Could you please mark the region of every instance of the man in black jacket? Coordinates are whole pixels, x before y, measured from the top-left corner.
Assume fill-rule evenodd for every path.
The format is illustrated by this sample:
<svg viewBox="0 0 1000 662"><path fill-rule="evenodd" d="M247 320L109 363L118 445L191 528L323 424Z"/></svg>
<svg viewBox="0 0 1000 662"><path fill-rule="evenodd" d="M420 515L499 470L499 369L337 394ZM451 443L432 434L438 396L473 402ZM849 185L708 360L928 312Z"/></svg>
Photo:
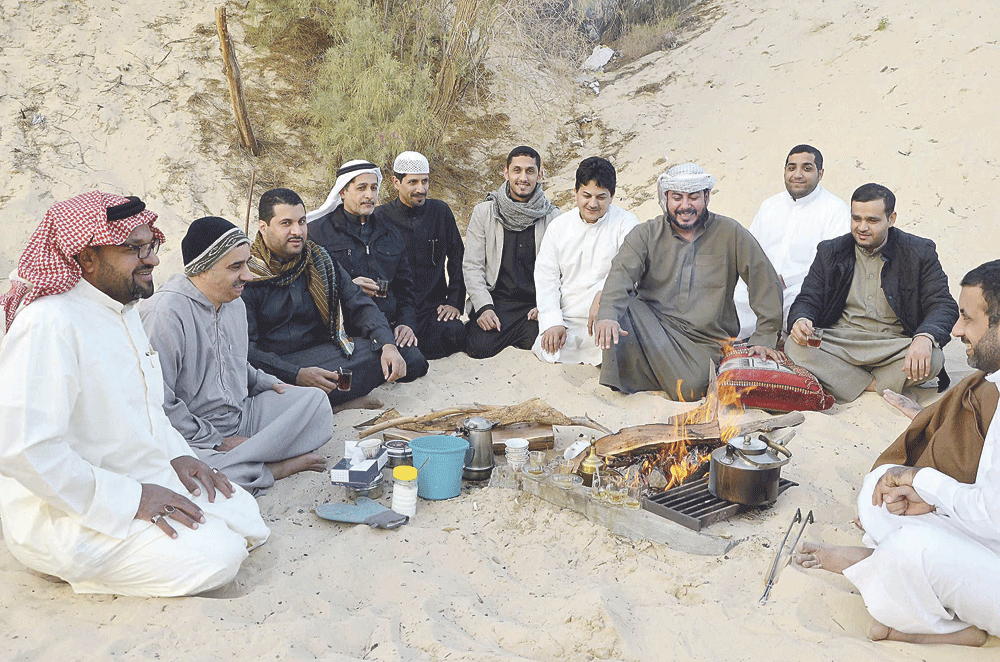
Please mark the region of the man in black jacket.
<svg viewBox="0 0 1000 662"><path fill-rule="evenodd" d="M416 315L414 330L422 354L428 359L440 358L465 349L466 328L459 318L466 294L462 269L464 245L452 211L444 201L428 198L429 179L429 161L419 152L408 151L400 154L394 161L392 183L398 193L398 198L375 209L373 216L376 222L388 224L396 228L404 239L413 276L413 290Z"/></svg>
<svg viewBox="0 0 1000 662"><path fill-rule="evenodd" d="M427 367L426 359L417 347L419 341L414 331L417 325L413 276L403 237L392 225L373 216L382 179L381 170L374 164L361 159L346 162L338 171L335 185L323 206L307 215L310 239L325 249L335 261L349 273L354 282L374 301L393 329L395 343L399 348L412 350L403 357L407 359L407 373L415 378L426 373Z"/></svg>
<svg viewBox="0 0 1000 662"><path fill-rule="evenodd" d="M811 371L838 402L851 402L865 391L881 392L887 388L898 392L939 375L939 390L948 385L941 348L950 340L950 330L958 319L958 307L949 292L948 283L932 241L892 228L896 218L894 194L883 186L871 183L859 187L851 198L851 233L819 244L817 254L788 315L791 344L786 342L785 351L794 362Z"/></svg>
<svg viewBox="0 0 1000 662"><path fill-rule="evenodd" d="M245 286L242 296L247 311L249 343L248 361L255 367L276 376L284 382L301 386L315 386L325 391L335 411L352 406L381 406L376 401L360 399L382 383L400 380L409 381L427 372L427 363L415 348L396 348L392 332L384 316L372 300L329 255L323 248L308 240L305 208L300 197L289 189L274 189L262 195L259 206L259 232L251 247L250 269L255 278ZM353 370L350 387L342 380L338 391L341 368Z"/></svg>

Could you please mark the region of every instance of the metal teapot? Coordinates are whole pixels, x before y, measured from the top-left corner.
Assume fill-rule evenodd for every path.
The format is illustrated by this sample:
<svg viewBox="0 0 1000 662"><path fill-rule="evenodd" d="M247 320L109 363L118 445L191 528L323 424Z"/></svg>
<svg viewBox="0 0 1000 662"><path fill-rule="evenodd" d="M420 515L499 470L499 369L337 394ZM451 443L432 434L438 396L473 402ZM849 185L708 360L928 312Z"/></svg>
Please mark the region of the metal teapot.
<svg viewBox="0 0 1000 662"><path fill-rule="evenodd" d="M458 435L464 437L470 443L470 451L466 456L466 460L463 471L464 480L478 481L489 480L494 466L492 429L496 424L482 417L471 417L464 420L462 424L456 431Z"/></svg>
<svg viewBox="0 0 1000 662"><path fill-rule="evenodd" d="M708 489L716 497L739 504L755 506L773 503L778 497L780 468L790 461L791 453L783 445L771 441L762 435L755 439L748 436L732 439L725 445L714 450L711 455ZM783 441L790 439L790 434ZM786 457L780 458L779 453Z"/></svg>

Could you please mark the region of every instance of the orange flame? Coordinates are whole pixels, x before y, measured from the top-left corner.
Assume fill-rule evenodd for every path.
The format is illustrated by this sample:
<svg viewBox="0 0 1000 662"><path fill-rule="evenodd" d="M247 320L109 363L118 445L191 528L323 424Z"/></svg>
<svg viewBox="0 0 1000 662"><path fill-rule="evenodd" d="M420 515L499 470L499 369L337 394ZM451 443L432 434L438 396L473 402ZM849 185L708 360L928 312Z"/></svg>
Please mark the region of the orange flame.
<svg viewBox="0 0 1000 662"><path fill-rule="evenodd" d="M666 489L681 484L709 458L710 454L691 447L692 435L687 432L690 426L718 420L721 441L725 442L732 438L738 430L737 422L744 412L740 391L733 385L719 379L715 389L710 389L706 396L704 403L689 411L674 417L674 435L677 441L666 445L660 454L662 461L659 466L669 466L669 481ZM678 380L676 390L680 401L684 402L682 390L682 380ZM723 354L733 352L732 342L723 342Z"/></svg>

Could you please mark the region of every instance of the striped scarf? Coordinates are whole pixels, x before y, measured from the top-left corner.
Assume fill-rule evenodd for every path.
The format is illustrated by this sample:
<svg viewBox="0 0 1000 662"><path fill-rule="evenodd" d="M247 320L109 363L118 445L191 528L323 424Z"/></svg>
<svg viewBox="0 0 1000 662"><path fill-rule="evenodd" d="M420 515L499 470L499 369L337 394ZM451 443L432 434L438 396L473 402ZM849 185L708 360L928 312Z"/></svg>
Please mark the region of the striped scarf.
<svg viewBox="0 0 1000 662"><path fill-rule="evenodd" d="M345 357L349 357L353 352L353 343L341 329L336 267L326 250L311 241L306 240L306 249L299 259L283 263L269 250L263 240L262 234L258 233L251 247L251 256L248 265L255 278L253 282L270 282L278 286L287 286L305 274L308 284L308 290L319 312L321 319Z"/></svg>

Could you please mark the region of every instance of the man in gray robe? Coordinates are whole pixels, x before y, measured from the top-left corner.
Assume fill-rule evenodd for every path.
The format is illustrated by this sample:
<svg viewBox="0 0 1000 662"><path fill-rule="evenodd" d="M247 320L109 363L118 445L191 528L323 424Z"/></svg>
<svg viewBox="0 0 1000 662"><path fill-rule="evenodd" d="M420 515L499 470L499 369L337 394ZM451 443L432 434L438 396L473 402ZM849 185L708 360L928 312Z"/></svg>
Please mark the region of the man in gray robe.
<svg viewBox="0 0 1000 662"><path fill-rule="evenodd" d="M332 438L332 408L322 389L289 385L247 363L248 339L246 310L240 297L244 284L253 279L246 264L250 256L249 240L243 232L223 218L207 217L193 221L182 243L186 274L174 276L141 306L140 315L160 362L164 379L164 408L173 427L179 431L201 459L258 497L277 480L305 470L322 471L327 463L323 456L314 452Z"/></svg>
<svg viewBox="0 0 1000 662"><path fill-rule="evenodd" d="M724 344L733 339L740 328L732 294L739 278L748 284L750 305L757 317L756 329L750 340L753 352L762 358L779 359L775 350L782 319L781 289L775 270L754 237L735 220L708 211L707 206L715 178L694 163L685 163L670 168L657 179L657 196L664 214L636 227L627 236L613 262L602 293L594 340L604 351L600 383L627 393L659 389L673 399L693 400L705 396L710 365L722 357Z"/></svg>

